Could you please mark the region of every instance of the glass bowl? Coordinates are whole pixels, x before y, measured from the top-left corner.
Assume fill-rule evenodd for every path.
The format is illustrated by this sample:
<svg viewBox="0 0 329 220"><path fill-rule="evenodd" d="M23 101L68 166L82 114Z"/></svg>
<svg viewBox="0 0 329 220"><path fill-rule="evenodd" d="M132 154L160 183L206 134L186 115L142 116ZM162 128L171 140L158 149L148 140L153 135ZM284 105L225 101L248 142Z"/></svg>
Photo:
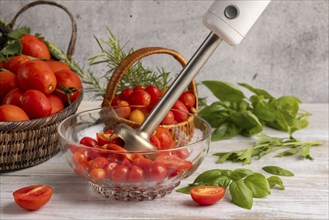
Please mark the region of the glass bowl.
<svg viewBox="0 0 329 220"><path fill-rule="evenodd" d="M180 184L181 180L188 177L197 169L204 159L209 150L211 129L210 125L204 120L197 116L193 116L193 132L188 134L182 129L174 129L174 138L172 148L140 152L129 152L118 146L124 146L124 142L118 138L113 139L110 133L122 120L118 117L113 108L99 108L75 114L67 118L59 124L58 130L60 142L60 147L68 163L75 173L89 182L89 185L102 195L108 197L118 200L123 200L127 201L132 200L152 200L158 197L162 197L169 193ZM90 137L97 141L91 141Z"/></svg>

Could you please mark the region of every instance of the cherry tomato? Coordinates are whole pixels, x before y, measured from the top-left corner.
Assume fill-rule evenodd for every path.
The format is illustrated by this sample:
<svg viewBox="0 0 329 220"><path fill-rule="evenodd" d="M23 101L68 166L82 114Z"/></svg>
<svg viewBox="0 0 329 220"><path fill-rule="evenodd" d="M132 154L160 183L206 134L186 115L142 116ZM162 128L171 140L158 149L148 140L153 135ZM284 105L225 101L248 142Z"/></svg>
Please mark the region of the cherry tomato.
<svg viewBox="0 0 329 220"><path fill-rule="evenodd" d="M55 71L55 75L57 80L57 85L56 89L54 93L55 94L62 100L64 104L67 104L72 102L76 100L80 96L82 89L82 83L80 79L76 73L70 70L66 69L63 69L56 72Z"/></svg>
<svg viewBox="0 0 329 220"><path fill-rule="evenodd" d="M195 102L195 97L192 92L188 91L184 91L186 92L183 92L179 99L187 108L188 109L192 108L193 106L194 108Z"/></svg>
<svg viewBox="0 0 329 220"><path fill-rule="evenodd" d="M25 62L21 65L20 66L17 73L17 78L18 84L24 91L28 90L33 89L40 91L46 95L50 94L51 93L55 90L57 83L56 77L55 76L53 72L47 64L46 62L39 60L32 60Z"/></svg>
<svg viewBox="0 0 329 220"><path fill-rule="evenodd" d="M27 56L23 55L17 55L19 56L15 56L10 59L7 64L7 69L16 74L17 73L19 68L21 64L25 63L25 62L30 60Z"/></svg>
<svg viewBox="0 0 329 220"><path fill-rule="evenodd" d="M116 108L115 106L115 111L119 117L126 118L126 119L129 118L130 112L131 114L131 109L128 102L126 101L118 101L117 104Z"/></svg>
<svg viewBox="0 0 329 220"><path fill-rule="evenodd" d="M47 97L51 105L51 110L52 108L51 115L54 114L55 114L63 110L64 109L64 105L60 98L55 95L51 94L48 96Z"/></svg>
<svg viewBox="0 0 329 220"><path fill-rule="evenodd" d="M179 157L176 155L161 155L157 157L155 161L160 164L164 165L168 170L168 174L171 176L174 176L179 174L182 172L189 170L191 170L193 166L192 167L192 163Z"/></svg>
<svg viewBox="0 0 329 220"><path fill-rule="evenodd" d="M0 69L3 68L3 69L7 69L7 61L3 61L1 62L0 63Z"/></svg>
<svg viewBox="0 0 329 220"><path fill-rule="evenodd" d="M161 96L162 95L157 86L151 85L150 85L146 87L145 90L145 91L149 93L151 97L151 102L152 104L156 104L158 100L159 96L160 98Z"/></svg>
<svg viewBox="0 0 329 220"><path fill-rule="evenodd" d="M15 191L13 194L16 204L25 209L33 211L38 209L45 205L50 199L51 198L53 193L53 189L49 186L45 185L33 185L31 186L25 187Z"/></svg>
<svg viewBox="0 0 329 220"><path fill-rule="evenodd" d="M162 121L161 120L161 124L165 125L169 125L173 124L174 120L174 115L172 111L169 111Z"/></svg>
<svg viewBox="0 0 329 220"><path fill-rule="evenodd" d="M90 165L90 168L91 170L97 168L105 168L109 163L109 161L103 157L98 157L92 161Z"/></svg>
<svg viewBox="0 0 329 220"><path fill-rule="evenodd" d="M24 121L29 120L29 119L28 115L24 112L24 110L19 107L18 107L14 105L1 105L0 108L0 121Z"/></svg>
<svg viewBox="0 0 329 220"><path fill-rule="evenodd" d="M161 149L161 145L160 141L156 135L152 134L151 134L150 138L150 142L158 149Z"/></svg>
<svg viewBox="0 0 329 220"><path fill-rule="evenodd" d="M100 146L104 146L103 145L113 142L112 141L111 137L110 139L111 135L111 134L100 133L96 133L96 135L97 141Z"/></svg>
<svg viewBox="0 0 329 220"><path fill-rule="evenodd" d="M47 46L42 40L37 37L33 35L28 34L24 34L20 39L22 46L22 53L33 57L48 60L50 60L50 54L49 50Z"/></svg>
<svg viewBox="0 0 329 220"><path fill-rule="evenodd" d="M70 67L66 64L62 62L58 61L50 60L51 61L47 61L47 65L48 64L50 68L54 73L60 70L67 69L65 70L70 70Z"/></svg>
<svg viewBox="0 0 329 220"><path fill-rule="evenodd" d="M51 105L47 97L41 92L37 90L28 90L23 94L22 98L22 102L21 102L23 110L28 114L30 118L40 118L45 117L50 115L52 110Z"/></svg>
<svg viewBox="0 0 329 220"><path fill-rule="evenodd" d="M18 88L16 88L14 89L7 93L7 94L3 99L2 103L3 105L8 104L14 105L20 107L21 107L21 104L23 92Z"/></svg>
<svg viewBox="0 0 329 220"><path fill-rule="evenodd" d="M104 169L106 172L106 176L109 178L111 178L111 173L115 166L119 165L118 164L114 162L109 163L107 166L106 165Z"/></svg>
<svg viewBox="0 0 329 220"><path fill-rule="evenodd" d="M145 119L145 115L144 114L141 110L137 109L136 109L132 111L129 117L129 121L130 120L138 124L142 124L143 123Z"/></svg>
<svg viewBox="0 0 329 220"><path fill-rule="evenodd" d="M82 138L79 143L85 145L85 146L94 147L98 147L99 145L97 141L93 138L91 137L86 136Z"/></svg>
<svg viewBox="0 0 329 220"><path fill-rule="evenodd" d="M99 181L106 178L106 171L104 169L100 168L96 168L92 169L89 173L90 177L93 181Z"/></svg>
<svg viewBox="0 0 329 220"><path fill-rule="evenodd" d="M119 101L123 101L118 97L114 97L112 100L111 105L113 106L117 106Z"/></svg>
<svg viewBox="0 0 329 220"><path fill-rule="evenodd" d="M190 194L193 200L197 203L201 205L211 205L219 201L225 194L226 190L224 187L216 186L197 186L199 187L194 187L190 189Z"/></svg>
<svg viewBox="0 0 329 220"><path fill-rule="evenodd" d="M122 101L123 100L128 101L129 97L133 92L134 90L131 88L127 88L123 89L119 97Z"/></svg>
<svg viewBox="0 0 329 220"><path fill-rule="evenodd" d="M128 182L135 183L142 182L144 179L144 173L143 169L139 168L141 167L136 166L132 166L129 170L128 174L127 179Z"/></svg>
<svg viewBox="0 0 329 220"><path fill-rule="evenodd" d="M151 101L151 97L150 94L143 90L139 89L140 90L134 90L134 92L129 96L129 100L128 101L130 105L141 106L149 106Z"/></svg>
<svg viewBox="0 0 329 220"><path fill-rule="evenodd" d="M11 72L7 71L0 71L0 103L1 103L3 99L6 95L7 93L13 89L17 88L17 78L15 74Z"/></svg>
<svg viewBox="0 0 329 220"><path fill-rule="evenodd" d="M171 136L169 131L166 129L162 127L157 127L154 134L159 139L161 147L161 149L168 149L173 148L174 142Z"/></svg>
<svg viewBox="0 0 329 220"><path fill-rule="evenodd" d="M182 148L184 149L175 150L173 153L179 157L183 159L185 159L189 156L189 152L186 148Z"/></svg>
<svg viewBox="0 0 329 220"><path fill-rule="evenodd" d="M143 85L136 85L134 89L135 90L145 90L145 86Z"/></svg>
<svg viewBox="0 0 329 220"><path fill-rule="evenodd" d="M75 167L74 171L78 176L85 178L87 178L87 175L89 171L89 167L87 163L83 163L76 165L76 169Z"/></svg>
<svg viewBox="0 0 329 220"><path fill-rule="evenodd" d="M159 163L153 163L148 170L148 172L147 176L149 180L158 182L162 182L167 176L168 171L166 167L166 166L163 165Z"/></svg>
<svg viewBox="0 0 329 220"><path fill-rule="evenodd" d="M111 173L111 178L113 181L120 182L124 182L126 181L129 169L126 166L122 165L118 165L114 167Z"/></svg>
<svg viewBox="0 0 329 220"><path fill-rule="evenodd" d="M141 157L134 159L132 162L132 164L137 166L144 170L145 170L151 166L152 162L152 160L142 157Z"/></svg>
<svg viewBox="0 0 329 220"><path fill-rule="evenodd" d="M87 156L84 153L77 151L75 153L74 151L73 157L73 161L76 165L87 164L88 164L88 160L89 161Z"/></svg>
<svg viewBox="0 0 329 220"><path fill-rule="evenodd" d="M177 100L173 106L172 109L174 109L178 111L173 111L174 117L177 122L182 122L186 120L187 120L189 111L188 110L186 107L181 101Z"/></svg>

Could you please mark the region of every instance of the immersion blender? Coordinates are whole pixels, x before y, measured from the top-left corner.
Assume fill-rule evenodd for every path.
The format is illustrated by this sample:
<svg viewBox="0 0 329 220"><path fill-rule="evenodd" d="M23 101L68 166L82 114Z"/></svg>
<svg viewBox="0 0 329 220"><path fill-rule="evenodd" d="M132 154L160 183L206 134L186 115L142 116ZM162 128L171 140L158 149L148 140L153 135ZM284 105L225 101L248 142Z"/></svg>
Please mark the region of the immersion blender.
<svg viewBox="0 0 329 220"><path fill-rule="evenodd" d="M124 148L129 151L144 151L157 150L150 142L150 136L161 122L188 85L194 78L221 42L223 40L233 46L238 45L268 5L271 0L259 0L255 1L245 0L223 0L221 1L215 1L209 9L203 19L204 25L212 31L210 33L202 44L198 49L161 99L153 109L140 127L136 129L134 129L123 123L119 124L114 130L113 134L117 135L124 140L125 144Z"/></svg>

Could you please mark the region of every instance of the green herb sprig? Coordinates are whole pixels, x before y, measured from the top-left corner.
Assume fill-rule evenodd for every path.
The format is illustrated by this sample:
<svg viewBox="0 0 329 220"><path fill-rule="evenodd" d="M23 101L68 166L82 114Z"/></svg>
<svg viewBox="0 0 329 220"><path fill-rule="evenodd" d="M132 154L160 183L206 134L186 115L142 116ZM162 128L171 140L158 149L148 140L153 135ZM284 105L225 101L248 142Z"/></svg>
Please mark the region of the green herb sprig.
<svg viewBox="0 0 329 220"><path fill-rule="evenodd" d="M224 187L229 189L233 203L242 208L251 209L253 205L253 198L262 198L271 195L271 189L278 185L278 189L284 190L285 188L281 179L277 176L272 176L267 178L263 175L259 173L254 172L249 169L242 169L240 168L235 170L221 169L215 169L206 171L200 174L194 181L194 182L185 187L175 190L178 192L188 194L190 193L190 189L197 186L202 186L207 185Z"/></svg>
<svg viewBox="0 0 329 220"><path fill-rule="evenodd" d="M302 158L306 159L313 160L313 158L310 154L310 147L317 146L323 144L322 142L305 142L299 141L291 137L289 138L283 138L271 137L266 135L262 133L262 134L258 135L258 138L253 146L240 150L236 151L226 152L221 152L213 154L213 155L218 157L216 163L222 163L226 161L239 162L246 164L250 164L253 158L257 158L259 159L266 155L276 151L284 149L285 150L275 155L275 157L291 156L294 155L299 154Z"/></svg>
<svg viewBox="0 0 329 220"><path fill-rule="evenodd" d="M305 127L308 125L307 117L311 114L307 112L301 112L299 109L300 100L293 96L283 96L275 99L270 93L264 90L255 88L245 83L238 84L254 94L249 98L236 86L230 83L219 81L204 81L201 83L208 88L218 100L212 103L211 105L203 107L199 113L199 115L209 122L214 129L212 136L212 141L216 141L225 139L229 139L239 134L246 136L252 136L262 131L265 125L275 129L288 132L291 136L296 131Z"/></svg>

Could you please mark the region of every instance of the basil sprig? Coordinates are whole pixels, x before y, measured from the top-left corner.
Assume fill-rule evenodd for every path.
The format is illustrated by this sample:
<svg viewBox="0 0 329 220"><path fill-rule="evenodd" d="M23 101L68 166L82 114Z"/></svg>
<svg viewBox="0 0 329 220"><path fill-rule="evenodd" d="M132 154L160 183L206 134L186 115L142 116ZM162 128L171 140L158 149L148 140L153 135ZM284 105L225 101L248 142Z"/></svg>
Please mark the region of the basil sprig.
<svg viewBox="0 0 329 220"><path fill-rule="evenodd" d="M295 175L291 172L287 170L277 166L265 166L267 167L263 167L262 169L267 172L275 175L284 176L293 176Z"/></svg>
<svg viewBox="0 0 329 220"><path fill-rule="evenodd" d="M219 186L224 187L229 189L233 203L242 208L251 209L253 205L253 198L261 198L271 195L271 188L274 188L275 185L279 185L281 190L284 190L284 186L281 179L276 176L274 176L267 178L263 175L259 173L254 172L249 169L244 169L240 168L235 170L221 169L215 169L206 171L200 174L194 181L194 182L185 187L181 188L175 191L182 193L189 194L191 188L198 186L210 185L215 186Z"/></svg>
<svg viewBox="0 0 329 220"><path fill-rule="evenodd" d="M200 106L201 112L200 110L199 115L209 122L214 129L212 136L212 141L216 141L225 139L229 139L239 134L246 136L251 136L261 132L264 126L265 125L275 129L288 132L291 135L297 130L304 128L308 125L307 117L311 114L307 112L301 112L299 109L300 100L293 96L284 96L277 98L273 97L270 93L264 90L255 88L245 83L240 83L239 85L253 93L252 97L247 98L243 92L236 86L227 82L217 81L203 81L202 84L206 86L218 100L207 106L204 101L199 103L205 103Z"/></svg>

